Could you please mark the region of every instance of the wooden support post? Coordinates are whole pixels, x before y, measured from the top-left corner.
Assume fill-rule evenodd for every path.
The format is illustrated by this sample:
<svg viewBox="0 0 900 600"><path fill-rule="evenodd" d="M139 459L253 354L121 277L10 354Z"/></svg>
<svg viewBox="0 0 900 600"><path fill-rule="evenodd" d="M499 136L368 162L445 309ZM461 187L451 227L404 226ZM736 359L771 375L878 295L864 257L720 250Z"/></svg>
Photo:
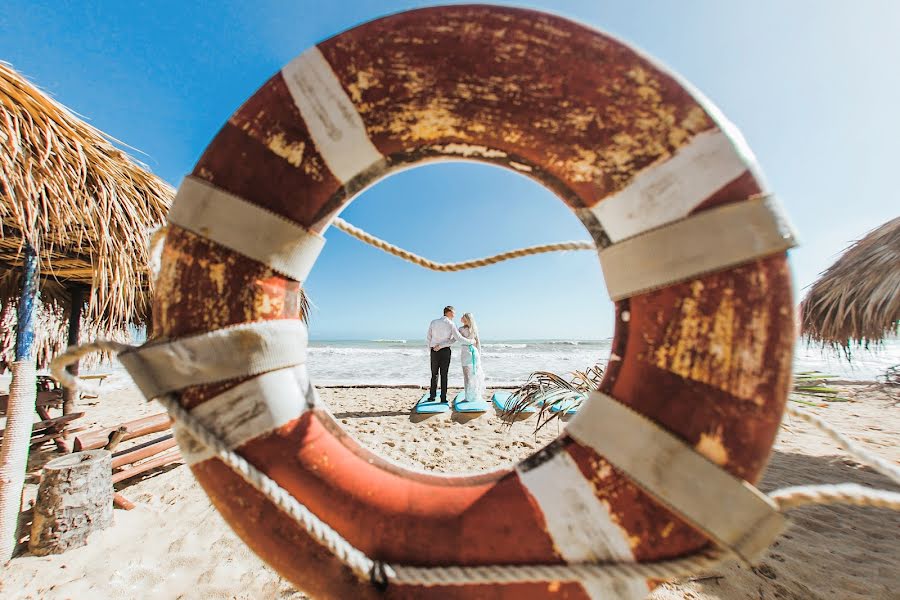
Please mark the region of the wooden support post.
<svg viewBox="0 0 900 600"><path fill-rule="evenodd" d="M68 330L68 346L70 347L78 344L79 340L82 312L85 299L84 288L79 285L73 285L69 289L71 309L70 307ZM63 389L63 414L66 415L75 412L79 391L72 389ZM77 376L79 372L79 363L76 362L67 367L68 372L73 375Z"/></svg>
<svg viewBox="0 0 900 600"><path fill-rule="evenodd" d="M44 466L35 505L29 547L32 553L40 556L63 552L68 549L83 546L90 534L111 525L113 520L113 490L111 478L111 454L103 449L74 453L50 461Z"/></svg>
<svg viewBox="0 0 900 600"><path fill-rule="evenodd" d="M12 366L13 375L8 402L6 432L0 446L0 516L0 565L5 564L12 556L18 542L18 527L23 489L31 435L31 426L36 405L36 370L32 352L34 333L35 310L38 299L38 256L36 246L25 242L22 280L22 289L18 306L15 352L15 361Z"/></svg>
<svg viewBox="0 0 900 600"><path fill-rule="evenodd" d="M32 359L32 350L34 339L34 322L36 314L36 308L39 297L38 257L36 247L26 243L24 251L24 260L22 278L22 289L19 300L18 307L15 352L15 361L22 361Z"/></svg>

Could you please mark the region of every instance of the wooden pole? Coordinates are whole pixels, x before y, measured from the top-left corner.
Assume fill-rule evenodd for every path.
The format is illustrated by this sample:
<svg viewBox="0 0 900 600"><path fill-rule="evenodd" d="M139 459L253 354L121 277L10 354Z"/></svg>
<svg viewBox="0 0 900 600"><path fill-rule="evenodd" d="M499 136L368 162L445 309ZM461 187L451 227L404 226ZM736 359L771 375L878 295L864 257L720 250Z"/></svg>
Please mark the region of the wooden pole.
<svg viewBox="0 0 900 600"><path fill-rule="evenodd" d="M162 453L156 457L135 465L131 468L119 471L112 474L112 483L114 484L150 470L170 464L174 462L179 462L183 460L179 449L173 450L175 451Z"/></svg>
<svg viewBox="0 0 900 600"><path fill-rule="evenodd" d="M15 360L12 366L13 374L7 408L7 425L5 434L0 446L0 564L5 564L11 559L18 541L18 525L21 508L21 502L29 450L33 416L36 406L36 368L32 353L34 334L35 309L38 298L38 256L36 246L25 242L21 294L19 299L15 351Z"/></svg>
<svg viewBox="0 0 900 600"><path fill-rule="evenodd" d="M18 306L15 357L16 361L30 360L32 356L32 350L34 339L34 324L37 303L39 296L38 258L36 248L30 244L26 243L24 251L24 258L22 280L22 288Z"/></svg>
<svg viewBox="0 0 900 600"><path fill-rule="evenodd" d="M115 469L144 459L153 456L176 446L176 442L171 435L166 435L152 443L124 451L123 453L114 455L112 461L112 468Z"/></svg>
<svg viewBox="0 0 900 600"><path fill-rule="evenodd" d="M85 299L84 288L76 284L69 287L70 301L70 311L68 329L68 347L77 345L79 341L80 330L83 307ZM67 388L63 390L63 416L75 412L77 402L79 394L77 390ZM73 375L77 376L79 372L79 363L76 362L67 367L68 372Z"/></svg>
<svg viewBox="0 0 900 600"><path fill-rule="evenodd" d="M125 427L126 431L120 441L125 441L149 434L167 430L171 427L171 420L166 412L157 414L120 424ZM110 434L119 427L114 427L87 433L77 436L74 441L74 451L80 451L102 448L108 444Z"/></svg>

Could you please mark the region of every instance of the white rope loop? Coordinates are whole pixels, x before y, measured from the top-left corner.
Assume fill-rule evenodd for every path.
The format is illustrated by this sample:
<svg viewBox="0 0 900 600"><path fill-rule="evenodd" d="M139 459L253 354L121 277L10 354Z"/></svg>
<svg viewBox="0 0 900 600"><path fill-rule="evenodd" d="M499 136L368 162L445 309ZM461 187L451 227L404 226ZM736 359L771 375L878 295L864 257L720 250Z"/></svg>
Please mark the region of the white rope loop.
<svg viewBox="0 0 900 600"><path fill-rule="evenodd" d="M826 484L786 487L773 491L769 495L778 505L780 510L785 511L806 505L835 504L844 504L863 507L874 507L900 511L900 493L884 490L870 488L856 484L848 483L840 484Z"/></svg>
<svg viewBox="0 0 900 600"><path fill-rule="evenodd" d="M291 517L314 539L328 549L358 576L381 588L389 583L420 586L496 584L560 581L612 580L631 578L666 580L709 569L730 557L727 551L718 548L685 557L656 562L640 563L623 562L528 565L435 566L425 567L389 564L371 559L313 513L276 482L226 445L183 407L174 395L169 394L158 398L178 425L210 449L249 484ZM852 484L798 486L778 489L768 495L782 511L806 505L843 504L900 510L900 493L869 488ZM891 479L896 479L896 470L892 466L844 437L817 417L790 406L786 411L805 420L831 437L847 450L850 455ZM116 353L133 348L129 345L110 341L96 341L79 347L71 347L53 361L51 366L54 377L64 386L70 388L78 387L81 381L65 371L65 367L92 352L103 351Z"/></svg>
<svg viewBox="0 0 900 600"><path fill-rule="evenodd" d="M139 347L111 340L96 340L89 343L77 346L71 346L64 352L53 359L50 365L51 376L65 388L72 390L97 391L94 387L87 384L80 378L68 372L67 367L78 362L82 358L90 354L106 352L116 356L125 351L137 349Z"/></svg>
<svg viewBox="0 0 900 600"><path fill-rule="evenodd" d="M889 478L896 484L900 485L900 467L872 453L839 432L818 416L808 411L789 404L786 409L789 414L805 421L829 437L858 461L871 467L878 472Z"/></svg>

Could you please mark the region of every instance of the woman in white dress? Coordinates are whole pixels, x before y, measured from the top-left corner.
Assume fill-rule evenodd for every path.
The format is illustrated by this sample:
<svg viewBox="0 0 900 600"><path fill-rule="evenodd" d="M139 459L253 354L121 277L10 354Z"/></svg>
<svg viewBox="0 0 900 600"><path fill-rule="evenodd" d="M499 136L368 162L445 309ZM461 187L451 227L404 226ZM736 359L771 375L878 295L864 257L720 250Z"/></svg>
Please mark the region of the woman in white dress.
<svg viewBox="0 0 900 600"><path fill-rule="evenodd" d="M481 401L486 390L484 369L482 368L480 339L476 321L471 313L464 313L461 318L462 326L459 330L462 336L474 340L473 344L463 345L461 353L461 363L464 377L466 401Z"/></svg>

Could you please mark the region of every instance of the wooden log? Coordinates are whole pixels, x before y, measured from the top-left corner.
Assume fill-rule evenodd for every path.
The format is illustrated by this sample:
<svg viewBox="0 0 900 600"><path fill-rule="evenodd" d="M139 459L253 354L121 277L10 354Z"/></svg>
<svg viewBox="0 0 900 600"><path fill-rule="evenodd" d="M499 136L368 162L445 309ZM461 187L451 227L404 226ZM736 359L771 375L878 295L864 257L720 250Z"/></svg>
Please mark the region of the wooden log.
<svg viewBox="0 0 900 600"><path fill-rule="evenodd" d="M122 450L113 453L113 462L118 457L129 453L137 451L157 443L174 438L173 432L169 432L161 436L133 446L129 448Z"/></svg>
<svg viewBox="0 0 900 600"><path fill-rule="evenodd" d="M175 446L176 442L172 435L168 435L163 437L148 444L144 444L120 453L114 454L112 460L112 468L115 469L158 454Z"/></svg>
<svg viewBox="0 0 900 600"><path fill-rule="evenodd" d="M133 503L120 493L113 493L113 502L114 506L126 510L131 510L135 507L134 503Z"/></svg>
<svg viewBox="0 0 900 600"><path fill-rule="evenodd" d="M49 439L53 439L58 450L64 454L67 454L71 452L71 444L65 439L71 431L71 428L64 428L64 436L53 436ZM37 406L36 411L43 420L50 420L52 418L47 407L41 406ZM32 447L38 443L43 443L43 438L40 442L36 442L33 438L32 443Z"/></svg>
<svg viewBox="0 0 900 600"><path fill-rule="evenodd" d="M50 440L54 440L57 446L62 452L67 454L71 451L66 443L62 438L69 434L83 431L88 428L85 426L72 428L63 431L56 431L33 438L29 441L31 446L36 446Z"/></svg>
<svg viewBox="0 0 900 600"><path fill-rule="evenodd" d="M51 418L36 422L32 426L32 435L40 433L46 429L57 429L61 430L65 424L78 418L84 415L84 413L76 413L59 417ZM5 432L5 428L0 431L0 438Z"/></svg>
<svg viewBox="0 0 900 600"><path fill-rule="evenodd" d="M63 552L68 549L85 545L89 535L112 524L113 516L113 491L111 479L111 454L105 449L74 453L53 460L44 465L34 511L29 548L32 553L40 556Z"/></svg>
<svg viewBox="0 0 900 600"><path fill-rule="evenodd" d="M181 461L182 457L179 449L172 452L168 452L136 465L132 468L116 472L112 476L112 483L117 483L153 469L167 465L171 463Z"/></svg>
<svg viewBox="0 0 900 600"><path fill-rule="evenodd" d="M108 441L104 448L106 450L112 452L118 445L122 441L124 437L127 432L127 428L124 425L119 427L115 430L109 434Z"/></svg>
<svg viewBox="0 0 900 600"><path fill-rule="evenodd" d="M123 437L123 441L169 429L171 425L171 421L167 413L161 413L121 424L128 429ZM109 442L109 434L119 427L113 427L87 433L76 437L74 446L75 452L79 451L102 448Z"/></svg>

